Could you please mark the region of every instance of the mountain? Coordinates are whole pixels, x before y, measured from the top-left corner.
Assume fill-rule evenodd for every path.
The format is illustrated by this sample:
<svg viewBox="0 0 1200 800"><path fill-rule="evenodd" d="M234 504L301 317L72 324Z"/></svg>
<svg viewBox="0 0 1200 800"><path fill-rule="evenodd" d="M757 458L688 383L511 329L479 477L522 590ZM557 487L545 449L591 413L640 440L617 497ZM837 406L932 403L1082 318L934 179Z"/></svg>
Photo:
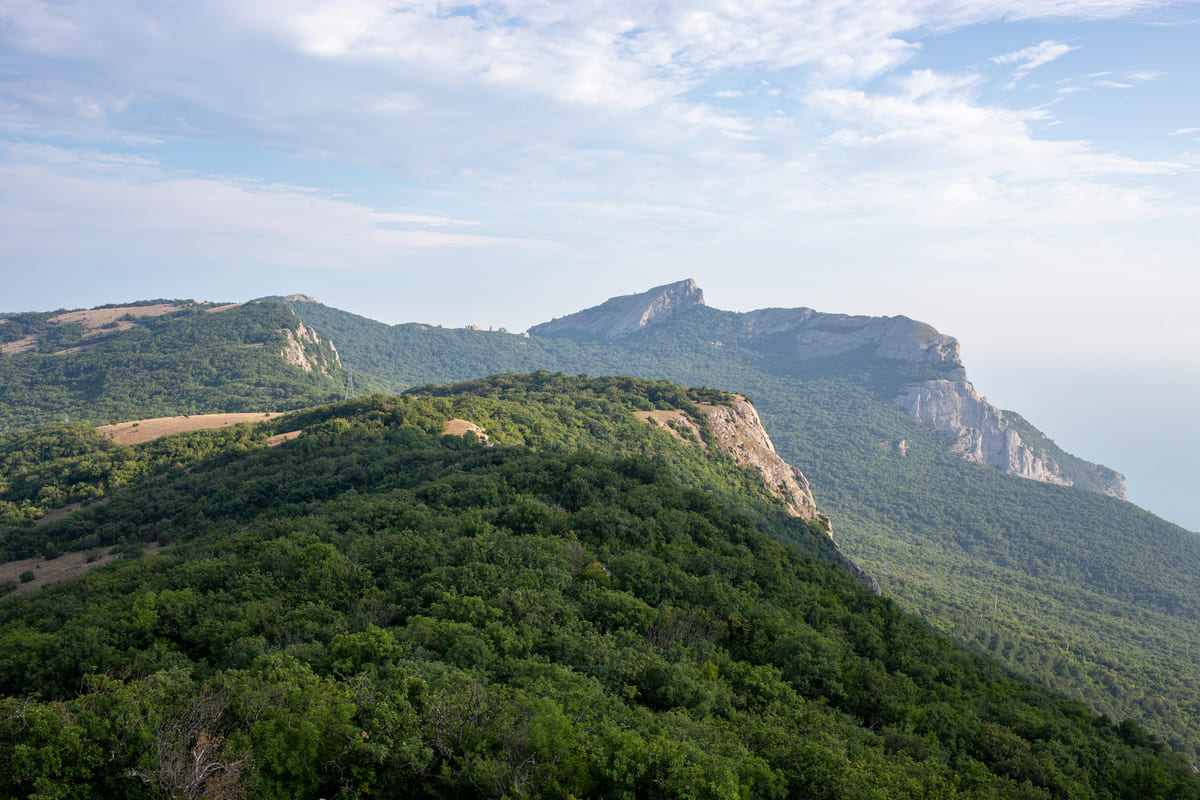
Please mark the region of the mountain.
<svg viewBox="0 0 1200 800"><path fill-rule="evenodd" d="M127 447L78 422L9 435L3 443L5 484L80 503L39 524L1 525L0 540L45 550L87 547L99 557L114 543L123 557L69 581L0 600L0 796L95 798L529 797L720 798L766 797L1181 798L1200 795L1200 776L1132 720L1118 723L1009 675L989 659L969 654L845 571L825 525L753 462L783 470L743 397L634 378L581 378L540 372L326 405L227 430L191 431ZM56 557L27 567L50 569Z"/></svg>
<svg viewBox="0 0 1200 800"><path fill-rule="evenodd" d="M1079 460L1052 446L1044 436L1026 423L1014 426L1004 414L978 395L966 377L957 340L906 317L880 318L826 314L806 308L786 309L771 308L740 314L726 314L714 334L716 347L728 341L753 348L761 342L786 359L802 362L864 354L877 360L937 365L939 376L907 384L893 400L906 413L929 427L954 439L953 449L966 458L1017 476L1063 485L1077 485L1117 497L1125 498L1125 478L1111 469ZM672 317L704 303L703 293L693 279L654 288L641 294L614 298L600 305L529 329L531 335L581 338L620 339L647 328L667 324Z"/></svg>
<svg viewBox="0 0 1200 800"><path fill-rule="evenodd" d="M218 304L171 300L81 310L1 315L0 320L0 431L42 425L72 417L103 421L210 412L287 410L342 397L344 374L336 349L281 304L249 303Z"/></svg>
<svg viewBox="0 0 1200 800"><path fill-rule="evenodd" d="M1116 718L1133 717L1182 752L1194 755L1200 738L1200 582L1198 537L1118 498L1119 475L1068 455L1017 413L995 409L973 394L954 339L914 320L833 315L802 308L733 313L708 306L696 284L687 281L612 301L600 317L586 311L559 319L555 335L451 329L425 323L387 325L297 296L271 298L222 312L190 311L213 326L228 314L272 315L252 339L233 326L214 326L206 349L259 358L263 376L283 374L319 384L326 397L342 395L348 370L359 393L401 392L417 385L430 394L443 384L505 372L643 376L737 392L753 404L782 459L800 469L821 513L832 521L831 535L853 561L877 580L882 592L964 644L992 655L1011 669ZM109 406L132 420L156 414L296 407L306 395L289 398L246 375L228 384L229 371L213 368L203 386L203 400L185 406L164 395L142 397L142 388L179 380L164 365L202 362L203 354L181 337L174 361L164 355L157 372L130 370L126 351L92 350L91 368L124 376L127 394ZM328 370L337 380L288 365L279 353L300 324L316 333L341 360ZM62 386L74 387L70 375L43 374L39 390L9 408L25 419L62 419L38 404L61 408ZM43 370L65 356L48 353L22 362L26 355L0 356L0 368L24 381L21 365ZM0 499L0 513L27 519L41 506L26 489L20 501ZM97 421L111 420L110 411L95 413L77 393L75 409ZM1016 476L1023 470L1058 476L1053 482ZM978 461L997 451L1005 457L996 469ZM102 468L81 458L80 473ZM11 315L0 330L20 323L20 315ZM247 408L256 392L264 406ZM958 427L935 429L949 417Z"/></svg>
<svg viewBox="0 0 1200 800"><path fill-rule="evenodd" d="M682 384L720 387L750 397L782 458L801 469L839 544L889 595L963 643L995 656L1011 668L1116 717L1134 717L1189 754L1200 744L1200 701L1192 688L1200 683L1200 543L1195 535L1120 499L1123 480L1118 473L1067 454L1017 413L994 408L973 392L955 339L905 317L877 318L831 314L803 308L730 313L706 304L696 284L686 281L612 301L531 329L528 336L412 323L390 326L313 302L289 303L304 322L334 340L362 391L397 391L510 371L558 370L570 374L621 374L665 378Z"/></svg>

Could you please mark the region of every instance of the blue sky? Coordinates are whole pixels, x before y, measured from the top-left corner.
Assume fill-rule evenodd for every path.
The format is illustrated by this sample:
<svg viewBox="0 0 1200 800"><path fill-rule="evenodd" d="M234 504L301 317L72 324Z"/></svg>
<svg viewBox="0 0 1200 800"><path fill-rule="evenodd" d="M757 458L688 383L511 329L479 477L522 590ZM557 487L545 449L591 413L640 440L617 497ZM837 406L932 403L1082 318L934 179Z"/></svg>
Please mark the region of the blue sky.
<svg viewBox="0 0 1200 800"><path fill-rule="evenodd" d="M1200 529L1196 500L1200 353L1198 241L1200 237L1200 3L1141 0L824 0L809 2L504 2L469 5L373 0L215 0L203 3L0 0L0 311L77 307L149 297L232 299L298 291L379 320L525 327L622 294L693 276L716 307L808 306L832 312L909 315L959 337L976 388L1003 407L1015 408L1069 449L1128 473L1131 499L1193 529Z"/></svg>

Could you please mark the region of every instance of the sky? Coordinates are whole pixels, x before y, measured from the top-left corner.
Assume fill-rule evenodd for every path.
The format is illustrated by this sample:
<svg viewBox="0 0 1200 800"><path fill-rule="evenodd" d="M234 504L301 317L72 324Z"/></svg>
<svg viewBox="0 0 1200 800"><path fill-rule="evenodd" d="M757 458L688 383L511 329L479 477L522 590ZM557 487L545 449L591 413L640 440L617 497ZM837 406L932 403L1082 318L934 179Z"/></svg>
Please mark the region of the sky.
<svg viewBox="0 0 1200 800"><path fill-rule="evenodd" d="M381 321L524 328L620 296L689 277L698 280L710 305L727 310L804 306L835 313L912 316L958 338L974 386L998 406L1017 410L1069 451L1126 473L1130 499L1192 530L1200 530L1200 313L1200 2L1141 0L742 0L440 3L375 0L209 0L198 4L148 0L0 0L0 311L49 310L157 297L228 301L297 292Z"/></svg>

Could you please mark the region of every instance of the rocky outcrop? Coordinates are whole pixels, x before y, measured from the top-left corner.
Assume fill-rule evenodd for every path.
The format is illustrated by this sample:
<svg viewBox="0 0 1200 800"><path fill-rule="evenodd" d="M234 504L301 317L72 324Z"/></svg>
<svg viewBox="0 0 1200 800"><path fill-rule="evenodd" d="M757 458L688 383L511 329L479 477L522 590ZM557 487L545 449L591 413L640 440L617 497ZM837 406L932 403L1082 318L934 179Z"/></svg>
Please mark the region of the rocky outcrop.
<svg viewBox="0 0 1200 800"><path fill-rule="evenodd" d="M694 280L690 279L660 286L643 293L612 298L601 305L541 324L529 329L530 335L581 335L589 337L616 339L650 326L661 324L679 311L698 305L704 305L703 293Z"/></svg>
<svg viewBox="0 0 1200 800"><path fill-rule="evenodd" d="M994 467L1008 474L1057 485L1075 485L1075 481L1065 474L1062 467L1046 453L1044 448L1035 449L1008 423L1003 412L993 406L977 393L966 378L958 380L932 380L907 386L895 400L895 404L915 419L939 432L954 437L953 450L969 460ZM1092 473L1110 476L1104 484L1084 487L1125 499L1125 477L1110 470L1076 460Z"/></svg>
<svg viewBox="0 0 1200 800"><path fill-rule="evenodd" d="M865 586L878 595L882 593L877 580L844 553L832 537L832 526L828 518L819 512L807 480L800 470L783 460L777 453L753 405L744 397L734 395L732 400L722 403L702 403L697 405L707 419L718 449L731 455L740 464L754 468L762 474L765 486L771 494L781 499L791 515L805 519L819 521L824 528L842 565Z"/></svg>
<svg viewBox="0 0 1200 800"><path fill-rule="evenodd" d="M792 515L807 519L818 519L820 516L807 480L800 470L784 461L777 453L754 407L743 397L737 397L727 404L701 403L699 407L706 417L719 449L731 455L739 463L759 471L769 492L782 500Z"/></svg>
<svg viewBox="0 0 1200 800"><path fill-rule="evenodd" d="M313 328L300 323L296 330L286 329L279 330L285 337L285 342L280 354L286 363L310 373L315 370L328 377L334 364L340 365L340 358L332 342L322 339ZM329 347L329 357L323 350L323 345Z"/></svg>
<svg viewBox="0 0 1200 800"><path fill-rule="evenodd" d="M746 398L734 395L728 402L696 404L707 420L714 436L717 449L730 455L741 465L750 467L761 473L767 490L782 501L793 516L809 519L823 519L818 510L807 480L800 470L789 464L778 455L754 407ZM702 431L684 410L660 410L635 412L640 419L657 424L678 439L707 450L708 446L701 437Z"/></svg>

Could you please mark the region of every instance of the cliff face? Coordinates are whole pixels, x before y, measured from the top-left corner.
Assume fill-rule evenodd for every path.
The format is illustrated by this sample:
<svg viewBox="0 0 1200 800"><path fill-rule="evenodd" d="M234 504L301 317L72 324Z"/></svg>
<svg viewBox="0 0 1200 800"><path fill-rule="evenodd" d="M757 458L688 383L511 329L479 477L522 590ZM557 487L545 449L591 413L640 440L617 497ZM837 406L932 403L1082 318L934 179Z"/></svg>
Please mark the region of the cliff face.
<svg viewBox="0 0 1200 800"><path fill-rule="evenodd" d="M1007 426L1003 413L981 398L968 381L935 380L907 386L894 402L910 416L937 431L955 436L953 450L969 460L992 466L1012 475L1059 485L1071 485L1071 481L1060 474L1054 467L1027 447L1018 433Z"/></svg>
<svg viewBox="0 0 1200 800"><path fill-rule="evenodd" d="M800 470L788 463L778 455L755 409L745 397L735 396L731 401L723 403L699 403L698 407L705 416L714 434L716 447L732 456L738 463L755 469L761 473L767 490L782 501L793 516L821 522L832 542L832 526L828 518L819 512L807 480ZM699 436L700 431L685 412L674 410L636 412L638 417L664 428L678 438L706 448ZM877 580L846 555L834 541L833 546L845 568L868 588L878 595L881 591Z"/></svg>
<svg viewBox="0 0 1200 800"><path fill-rule="evenodd" d="M322 350L322 339L313 328L300 323L296 330L282 329L286 341L279 355L289 364L310 373L315 370L328 377L334 364L340 365L340 358L332 342L324 339L324 343L328 345L332 359Z"/></svg>
<svg viewBox="0 0 1200 800"><path fill-rule="evenodd" d="M660 324L679 311L697 305L704 305L703 293L694 280L690 279L658 287L643 293L612 298L601 305L532 327L528 332L532 335L579 335L612 339L621 337L650 326Z"/></svg>
<svg viewBox="0 0 1200 800"><path fill-rule="evenodd" d="M755 409L745 398L738 397L728 405L704 403L699 406L705 415L716 437L720 449L730 454L741 464L752 467L762 473L768 491L783 500L793 515L807 519L819 519L819 513L807 480L800 470L784 461L777 453Z"/></svg>
<svg viewBox="0 0 1200 800"><path fill-rule="evenodd" d="M906 386L894 402L909 415L938 432L955 437L954 450L969 460L994 467L1008 474L1057 485L1077 485L1077 480L1068 475L1060 461L1072 460L1084 488L1125 499L1125 478L1119 473L1025 441L1000 410L991 405L977 393L968 380L933 380Z"/></svg>

